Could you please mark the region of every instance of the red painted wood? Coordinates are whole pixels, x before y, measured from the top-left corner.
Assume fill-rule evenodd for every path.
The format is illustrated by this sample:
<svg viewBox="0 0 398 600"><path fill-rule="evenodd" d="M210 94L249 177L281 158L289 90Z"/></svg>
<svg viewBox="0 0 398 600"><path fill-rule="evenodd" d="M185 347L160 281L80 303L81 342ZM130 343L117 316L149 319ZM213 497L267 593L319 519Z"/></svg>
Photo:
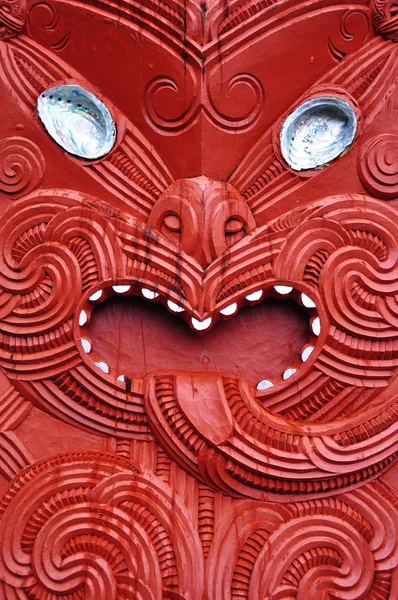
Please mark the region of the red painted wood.
<svg viewBox="0 0 398 600"><path fill-rule="evenodd" d="M299 0L159 1L5 0L0 8L0 212L0 600L242 600L398 600L398 402L398 11L394 0ZM55 85L75 83L94 93L109 109L117 128L116 146L103 158L90 162L67 154L48 134L37 113L37 96ZM281 152L279 134L286 117L306 100L333 96L351 104L359 122L355 140L345 153L321 169L298 172L290 169Z"/></svg>

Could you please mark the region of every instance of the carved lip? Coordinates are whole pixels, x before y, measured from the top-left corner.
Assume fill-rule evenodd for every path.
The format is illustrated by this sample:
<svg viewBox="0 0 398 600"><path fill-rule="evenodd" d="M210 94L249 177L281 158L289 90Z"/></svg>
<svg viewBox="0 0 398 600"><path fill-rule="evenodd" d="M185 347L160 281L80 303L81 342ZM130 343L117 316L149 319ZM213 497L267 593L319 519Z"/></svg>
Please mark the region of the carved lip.
<svg viewBox="0 0 398 600"><path fill-rule="evenodd" d="M299 353L299 359L288 365L282 371L279 376L270 378L260 378L256 383L257 390L261 393L265 393L276 385L281 384L291 378L295 379L304 368L313 362L319 347L318 338L321 334L322 326L314 293L301 291L289 282L276 281L268 282L249 292L245 291L238 297L234 296L233 301L225 301L216 308L201 315L196 314L182 297L181 303L166 297L157 291L155 287L137 286L137 281L131 282L123 280L92 289L86 295L76 316L75 333L78 347L85 362L90 364L98 374L104 374L117 380L122 385L129 381L129 373L124 373L119 369L110 365L93 346L88 330L93 310L98 306L113 297L120 297L137 296L149 303L159 303L167 307L169 312L186 321L191 329L197 334L201 336L209 332L218 321L231 320L241 308L256 305L267 299L293 300L308 312L309 320L309 335ZM195 371L201 371L200 363Z"/></svg>

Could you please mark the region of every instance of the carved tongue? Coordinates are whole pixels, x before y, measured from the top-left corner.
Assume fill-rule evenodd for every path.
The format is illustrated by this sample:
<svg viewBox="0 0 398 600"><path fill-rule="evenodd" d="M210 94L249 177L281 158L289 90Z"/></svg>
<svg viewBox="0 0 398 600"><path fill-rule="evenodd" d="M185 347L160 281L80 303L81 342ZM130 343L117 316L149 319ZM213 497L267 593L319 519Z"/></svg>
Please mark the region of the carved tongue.
<svg viewBox="0 0 398 600"><path fill-rule="evenodd" d="M233 425L233 420L226 400L222 383L220 378L210 373L201 373L193 376L186 374L178 375L176 379L176 398L178 403L188 422L202 435L210 442L218 445L225 443L232 433Z"/></svg>

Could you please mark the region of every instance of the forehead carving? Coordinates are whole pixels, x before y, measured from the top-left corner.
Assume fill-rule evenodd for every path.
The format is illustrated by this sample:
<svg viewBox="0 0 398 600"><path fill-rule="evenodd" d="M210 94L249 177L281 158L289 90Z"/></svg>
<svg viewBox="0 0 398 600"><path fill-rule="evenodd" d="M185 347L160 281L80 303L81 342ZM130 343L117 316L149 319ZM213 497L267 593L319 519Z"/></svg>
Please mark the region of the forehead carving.
<svg viewBox="0 0 398 600"><path fill-rule="evenodd" d="M8 0L0 7L0 213L0 443L0 598L91 600L193 600L337 598L395 600L398 596L397 388L398 384L398 238L397 5L393 0L331 0L129 1L55 0L48 2Z"/></svg>

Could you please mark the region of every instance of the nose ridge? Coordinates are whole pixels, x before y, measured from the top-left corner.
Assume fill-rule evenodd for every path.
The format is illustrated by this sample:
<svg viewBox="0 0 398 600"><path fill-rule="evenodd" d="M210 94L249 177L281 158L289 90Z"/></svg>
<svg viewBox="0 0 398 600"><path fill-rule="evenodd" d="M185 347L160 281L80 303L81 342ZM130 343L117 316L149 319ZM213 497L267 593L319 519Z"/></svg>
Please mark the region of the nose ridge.
<svg viewBox="0 0 398 600"><path fill-rule="evenodd" d="M182 179L173 183L162 195L153 208L148 220L149 225L157 229L179 247L185 254L190 256L204 268L221 255L236 241L254 229L256 225L252 212L244 199L231 184L210 179L205 176L194 178Z"/></svg>

